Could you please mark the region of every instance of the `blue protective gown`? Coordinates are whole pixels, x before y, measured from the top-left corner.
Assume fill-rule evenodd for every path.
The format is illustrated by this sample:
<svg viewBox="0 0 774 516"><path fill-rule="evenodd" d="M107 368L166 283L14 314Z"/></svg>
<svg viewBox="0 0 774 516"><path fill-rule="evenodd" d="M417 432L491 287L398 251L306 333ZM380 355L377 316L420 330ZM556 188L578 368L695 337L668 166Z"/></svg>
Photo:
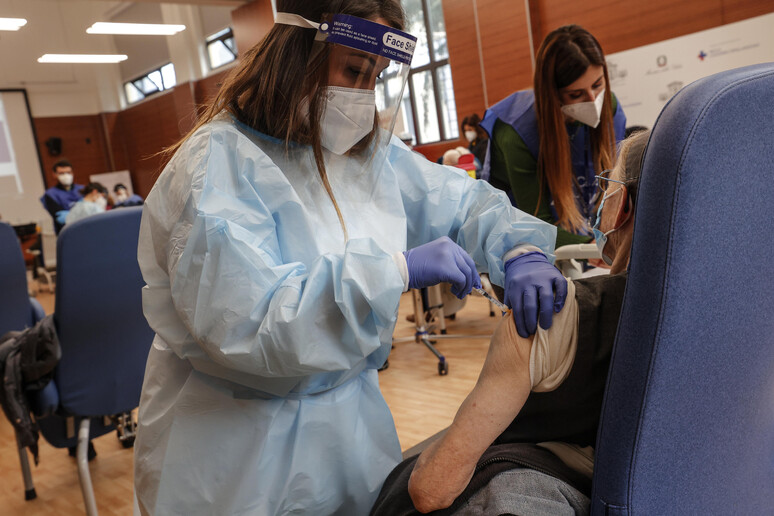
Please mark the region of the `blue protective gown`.
<svg viewBox="0 0 774 516"><path fill-rule="evenodd" d="M140 406L138 435L135 447L135 489L141 509L146 514L272 514L347 515L367 514L387 474L402 458L392 416L380 392L377 371L388 355L404 282L392 255L447 234L471 253L481 272L489 272L494 283L503 284L502 255L523 242L552 253L556 228L511 207L505 195L484 182L471 179L464 171L429 163L393 137L382 159L347 160L327 155L329 180L347 226L349 238L346 242L332 203L326 194L308 147L294 147L286 154L276 142L223 115L191 135L169 163L145 202L138 255L146 286L143 292L144 312L156 336L149 355Z"/></svg>
<svg viewBox="0 0 774 516"><path fill-rule="evenodd" d="M125 207L129 207L142 205L144 201L142 197L136 194L132 194L132 195L128 197L125 201L119 203L115 203L114 208Z"/></svg>
<svg viewBox="0 0 774 516"><path fill-rule="evenodd" d="M84 186L75 183L69 190L58 184L46 190L43 196L41 196L40 201L53 218L56 235L60 232L64 224L57 221L57 212L70 210L73 205L82 199L81 192Z"/></svg>
<svg viewBox="0 0 774 516"><path fill-rule="evenodd" d="M513 93L488 109L480 125L489 135L490 147L494 133L494 126L498 119L511 126L518 134L534 159L538 159L540 144L534 94L534 90L522 90ZM597 205L596 200L597 186L595 175L599 173L594 167L591 146L591 136L592 128L579 122L566 123L567 134L570 144L572 165L578 185L576 196L579 209L588 220L593 220ZM626 124L626 118L621 105L613 95L615 106L613 117L613 126L616 145L624 139ZM491 149L487 148L486 156L480 177L489 181ZM555 221L558 217L553 206L553 201L549 199L552 213Z"/></svg>

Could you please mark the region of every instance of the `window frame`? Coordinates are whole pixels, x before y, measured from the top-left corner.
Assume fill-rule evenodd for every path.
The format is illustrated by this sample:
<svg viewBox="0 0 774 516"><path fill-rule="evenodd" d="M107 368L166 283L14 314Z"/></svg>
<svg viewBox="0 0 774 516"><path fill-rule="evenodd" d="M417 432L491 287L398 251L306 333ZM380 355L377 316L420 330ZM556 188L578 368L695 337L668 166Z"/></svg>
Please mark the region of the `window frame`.
<svg viewBox="0 0 774 516"><path fill-rule="evenodd" d="M224 67L236 61L238 57L238 52L236 49L236 41L232 26L205 37L205 51L207 56L207 60L210 70L216 70ZM209 50L210 46L218 42L222 42L223 46L232 54L233 59L217 66L213 66ZM224 42L231 38L234 42L234 50L229 45Z"/></svg>
<svg viewBox="0 0 774 516"><path fill-rule="evenodd" d="M171 65L174 72L174 65L171 61L150 70L144 74L135 78L124 82L123 85L123 93L126 98L127 104L131 105L136 104L150 97L171 89L177 85L177 81L175 76L175 83L170 85L166 85L164 79L164 74L161 70L165 67ZM153 73L158 73L161 81L161 89L157 89L153 91L146 93L140 85L145 78L151 83L158 86L150 77ZM134 101L130 101L126 91L128 85L130 85L136 89L142 97Z"/></svg>
<svg viewBox="0 0 774 516"><path fill-rule="evenodd" d="M429 15L428 0L421 0L429 57L429 62L419 67L411 67L408 75L407 84L416 140L415 145L428 145L458 140L459 134L456 138L446 134L441 110L445 108L444 98L441 92L438 77L438 70L445 66L449 65L449 57L437 60L433 37L433 33ZM420 142L420 133L418 124L416 99L413 86L413 76L422 73L430 71L433 82L433 92L435 100L437 121L439 130L439 140L435 141Z"/></svg>

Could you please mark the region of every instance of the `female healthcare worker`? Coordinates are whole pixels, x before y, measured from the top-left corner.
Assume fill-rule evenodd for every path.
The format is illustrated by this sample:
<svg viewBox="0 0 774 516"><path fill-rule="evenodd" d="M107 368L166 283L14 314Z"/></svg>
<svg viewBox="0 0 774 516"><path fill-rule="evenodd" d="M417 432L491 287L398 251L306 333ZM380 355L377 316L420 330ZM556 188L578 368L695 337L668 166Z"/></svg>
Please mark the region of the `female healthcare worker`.
<svg viewBox="0 0 774 516"><path fill-rule="evenodd" d="M588 242L591 238L589 227L596 209L597 185L595 176L615 164L616 144L624 138L626 119L621 107L609 88L610 81L603 51L596 39L586 30L576 25L559 27L547 35L537 53L533 90L518 91L488 109L481 125L490 136L490 145L482 174L492 185L509 193L515 206L524 211L559 226L556 247L568 244Z"/></svg>
<svg viewBox="0 0 774 516"><path fill-rule="evenodd" d="M402 458L392 417L379 389L377 371L389 354L399 301L403 291L449 281L460 298L480 283L475 269L488 272L493 282L503 284L521 326L548 325L566 298L566 282L548 261L556 233L552 226L512 208L503 194L458 170L430 163L406 148L391 132L408 73L415 38L401 31L404 14L397 0L278 1L276 23L262 42L248 51L192 132L180 144L145 202L138 255L146 286L143 292L144 313L156 334L147 362L135 449L135 491L142 514L331 514L366 515L388 473ZM380 73L379 97L374 91Z"/></svg>

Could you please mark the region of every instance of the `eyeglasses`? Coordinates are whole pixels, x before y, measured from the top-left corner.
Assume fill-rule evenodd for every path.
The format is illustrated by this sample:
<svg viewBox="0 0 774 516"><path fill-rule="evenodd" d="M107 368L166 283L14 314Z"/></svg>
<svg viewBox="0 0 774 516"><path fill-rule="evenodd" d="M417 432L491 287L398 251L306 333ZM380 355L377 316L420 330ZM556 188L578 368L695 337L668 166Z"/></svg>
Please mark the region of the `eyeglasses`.
<svg viewBox="0 0 774 516"><path fill-rule="evenodd" d="M595 176L599 188L602 192L606 192L609 187L609 182L617 183L625 186L627 184L622 181L612 179L606 176L614 169L607 169Z"/></svg>

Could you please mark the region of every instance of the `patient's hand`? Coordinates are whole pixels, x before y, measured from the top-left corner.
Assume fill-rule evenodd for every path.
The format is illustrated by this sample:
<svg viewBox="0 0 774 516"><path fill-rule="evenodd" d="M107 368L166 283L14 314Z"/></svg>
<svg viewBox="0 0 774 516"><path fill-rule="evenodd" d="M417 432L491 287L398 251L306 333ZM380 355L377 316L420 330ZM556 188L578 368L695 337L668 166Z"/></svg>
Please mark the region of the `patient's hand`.
<svg viewBox="0 0 774 516"><path fill-rule="evenodd" d="M518 335L512 316L504 316L492 338L486 360L476 385L461 406L448 432L425 450L418 459L410 478L408 488L413 502L418 511L424 513L449 507L464 490L473 475L478 459L499 434L507 427L522 407L530 391L529 357L533 337L523 338Z"/></svg>

